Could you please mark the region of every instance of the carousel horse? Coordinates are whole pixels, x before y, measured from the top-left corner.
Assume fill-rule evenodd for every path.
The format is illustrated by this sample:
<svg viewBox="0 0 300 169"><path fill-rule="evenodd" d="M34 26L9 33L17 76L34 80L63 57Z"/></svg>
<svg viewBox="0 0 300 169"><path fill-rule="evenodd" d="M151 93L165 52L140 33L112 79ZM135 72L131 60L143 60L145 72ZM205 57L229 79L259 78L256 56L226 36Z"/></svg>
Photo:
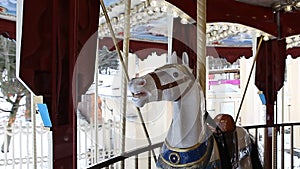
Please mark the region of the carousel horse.
<svg viewBox="0 0 300 169"><path fill-rule="evenodd" d="M184 60L184 64L168 64L157 69L141 77L134 78L129 82L128 86L133 95L133 103L138 107L143 107L146 103L165 100L173 102L173 114L172 121L157 161L157 168L170 169L203 169L224 168L229 169L233 168L246 169L252 169L262 168L259 157L256 145L254 144L250 135L244 128L235 126L234 122L231 116L227 115L219 115L213 120L217 127L208 123L207 116L205 109L205 98L201 87L194 77L194 76Z"/></svg>

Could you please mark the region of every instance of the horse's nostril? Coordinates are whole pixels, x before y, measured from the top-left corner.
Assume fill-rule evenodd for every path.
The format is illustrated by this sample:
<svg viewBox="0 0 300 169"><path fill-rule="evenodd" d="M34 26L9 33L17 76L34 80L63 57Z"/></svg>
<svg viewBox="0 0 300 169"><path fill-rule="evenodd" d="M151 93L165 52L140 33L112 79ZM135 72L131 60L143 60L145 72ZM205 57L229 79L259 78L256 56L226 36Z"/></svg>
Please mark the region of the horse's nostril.
<svg viewBox="0 0 300 169"><path fill-rule="evenodd" d="M146 83L147 82L143 79L138 79L137 84L138 85L144 86Z"/></svg>

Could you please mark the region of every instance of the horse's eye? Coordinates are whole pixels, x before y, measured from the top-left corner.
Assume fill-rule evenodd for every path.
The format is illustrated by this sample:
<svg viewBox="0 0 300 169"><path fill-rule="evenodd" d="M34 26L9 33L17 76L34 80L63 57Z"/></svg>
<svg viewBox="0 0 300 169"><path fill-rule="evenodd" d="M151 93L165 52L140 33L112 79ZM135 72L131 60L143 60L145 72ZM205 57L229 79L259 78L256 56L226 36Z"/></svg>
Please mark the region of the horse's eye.
<svg viewBox="0 0 300 169"><path fill-rule="evenodd" d="M174 72L173 75L173 77L177 78L179 75L179 73L178 72Z"/></svg>

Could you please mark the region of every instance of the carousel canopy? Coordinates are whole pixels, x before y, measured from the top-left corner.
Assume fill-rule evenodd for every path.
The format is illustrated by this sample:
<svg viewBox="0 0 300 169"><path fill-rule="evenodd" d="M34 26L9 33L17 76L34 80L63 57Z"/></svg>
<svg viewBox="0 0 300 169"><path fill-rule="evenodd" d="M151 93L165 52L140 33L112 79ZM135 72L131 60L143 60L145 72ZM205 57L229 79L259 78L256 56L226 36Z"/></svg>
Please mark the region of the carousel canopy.
<svg viewBox="0 0 300 169"><path fill-rule="evenodd" d="M252 45L252 37L262 35L267 39L278 38L286 38L287 48L300 47L300 23L296 22L300 15L300 0L208 0L207 5L207 46L213 46L248 47ZM187 5L183 4L176 0L153 0L149 1L143 0L132 0L131 19L131 40L138 40L167 43L168 29L168 19L167 15L171 15L175 18L180 18L182 24L191 24L195 23L196 13L196 1L187 1ZM16 0L4 0L0 2L0 33L5 36L15 39L16 2ZM106 6L112 23L117 36L122 37L124 25L124 11L125 9L124 0L103 0ZM102 10L100 10L99 23L99 37L111 37ZM294 49L288 54L295 54Z"/></svg>
<svg viewBox="0 0 300 169"><path fill-rule="evenodd" d="M300 54L298 48L300 45L300 23L295 21L300 17L299 4L300 2L295 0L288 1L270 0L242 0L238 1L234 0L209 0L207 3L207 20L206 37L207 46L214 47L220 51L223 49L227 51L229 50L221 47L242 47L241 50L247 48L251 51L252 42L254 37L264 36L264 40L275 39L286 39L287 54L291 54L294 58ZM174 0L153 0L149 1L141 0L132 0L131 19L131 40L152 42L167 43L168 31L168 25L170 25L168 18L170 16L179 20L181 24L186 25L191 24L195 26L196 14L196 1L188 1L184 4ZM124 32L124 11L125 9L124 0L117 0L109 1L104 1L107 6L109 16L116 35L121 39ZM100 11L99 28L99 37L110 37L110 33L102 10ZM142 48L137 45L144 43L136 43L136 45L131 45L131 50L136 52L136 48ZM144 58L148 53L143 55L138 57ZM220 54L224 56L226 53ZM233 60L232 57L228 59Z"/></svg>
<svg viewBox="0 0 300 169"><path fill-rule="evenodd" d="M300 33L300 24L296 21L299 16L299 4L298 0L281 1L277 0L209 0L207 3L207 21L209 25L207 32L210 38L212 31L221 29L225 30L229 30L237 34L239 32L245 33L253 28L257 30L257 34L261 33L263 35L283 38L292 36ZM131 19L131 29L132 38L137 38L155 40L166 40L160 37L167 35L167 26L168 24L166 15L171 15L175 18L180 17L183 24L195 23L196 17L196 1L188 1L184 4L176 0L153 0L149 1L141 0L132 0ZM105 3L107 5L108 13L117 34L122 35L124 22L124 0L116 0L110 1L106 0ZM100 15L100 35L104 36L108 36L109 32L106 25L106 21L101 10ZM238 23L242 26L230 25L226 25L226 23ZM224 35L223 33L222 38L232 37L232 34ZM243 39L250 38L244 34Z"/></svg>

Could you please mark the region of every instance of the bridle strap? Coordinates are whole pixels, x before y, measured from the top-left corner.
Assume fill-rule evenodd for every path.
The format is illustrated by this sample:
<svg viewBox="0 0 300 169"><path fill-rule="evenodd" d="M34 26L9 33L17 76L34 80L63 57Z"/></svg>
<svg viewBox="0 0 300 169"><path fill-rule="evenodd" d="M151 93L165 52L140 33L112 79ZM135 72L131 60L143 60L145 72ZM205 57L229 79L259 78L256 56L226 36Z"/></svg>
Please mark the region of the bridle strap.
<svg viewBox="0 0 300 169"><path fill-rule="evenodd" d="M160 79L159 78L156 73L152 72L148 74L153 78L153 79L155 83L157 89L159 89L158 92L158 100L162 99L162 96L163 90L172 88L187 81L187 78L183 78L173 82L165 84L166 85L161 85ZM181 95L181 96L174 101L177 101L179 100L191 89L192 85L189 85L184 91ZM195 81L191 81L190 84L191 84Z"/></svg>
<svg viewBox="0 0 300 169"><path fill-rule="evenodd" d="M179 97L180 98L178 98L175 100L176 102L180 100L184 95L188 93L188 91L192 88L193 84L195 81L194 80L190 82L188 86Z"/></svg>
<svg viewBox="0 0 300 169"><path fill-rule="evenodd" d="M156 88L159 89L158 92L158 98L159 100L162 99L162 94L163 90L170 88L173 88L174 86L178 86L178 85L177 81L174 81L174 82L163 85L162 86L159 78L156 73L152 72L148 74L153 78L153 79L155 82Z"/></svg>

